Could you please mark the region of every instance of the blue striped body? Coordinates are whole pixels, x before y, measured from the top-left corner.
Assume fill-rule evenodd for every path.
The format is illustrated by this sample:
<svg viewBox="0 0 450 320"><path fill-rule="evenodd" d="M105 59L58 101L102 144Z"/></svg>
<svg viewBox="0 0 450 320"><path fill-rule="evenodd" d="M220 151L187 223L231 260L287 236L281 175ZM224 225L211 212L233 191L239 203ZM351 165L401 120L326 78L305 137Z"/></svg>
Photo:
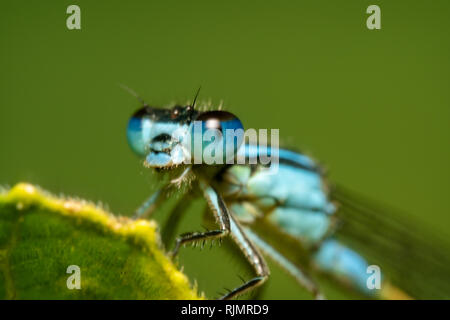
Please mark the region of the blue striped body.
<svg viewBox="0 0 450 320"><path fill-rule="evenodd" d="M364 258L354 251L334 240L330 234L332 230L332 220L336 210L335 205L329 201L326 184L320 170L313 160L306 156L292 151L281 149L279 153L279 166L264 167L260 165L231 165L216 178L217 186L235 217L243 224L249 226L258 219L266 219L271 225L296 238L305 248L311 248L312 264L321 270L329 273L366 293L369 291L366 286L368 264ZM252 146L244 145L245 151L250 157L256 155Z"/></svg>

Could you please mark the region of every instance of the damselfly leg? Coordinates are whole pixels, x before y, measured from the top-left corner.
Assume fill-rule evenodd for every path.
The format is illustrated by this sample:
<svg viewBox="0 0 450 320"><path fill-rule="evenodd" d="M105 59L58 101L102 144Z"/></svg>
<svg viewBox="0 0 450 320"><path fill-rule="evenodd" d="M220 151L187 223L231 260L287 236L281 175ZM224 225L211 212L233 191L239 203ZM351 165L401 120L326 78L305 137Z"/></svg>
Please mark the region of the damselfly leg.
<svg viewBox="0 0 450 320"><path fill-rule="evenodd" d="M223 237L227 235L230 231L230 217L228 211L225 206L224 202L220 195L210 186L207 186L205 183L201 182L199 184L210 207L216 219L216 221L219 225L219 229L203 232L193 232L184 234L177 238L175 246L171 253L174 258L177 254L181 246L188 243L202 241L211 240Z"/></svg>
<svg viewBox="0 0 450 320"><path fill-rule="evenodd" d="M185 234L179 237L172 252L173 258L179 252L181 245L193 242L211 240L221 238L229 234L239 247L256 272L257 276L253 278L221 297L221 299L230 299L247 291L263 283L269 275L269 270L266 263L261 255L258 251L248 239L239 224L229 212L223 199L214 188L201 181L200 180L199 185L210 208L214 215L219 226L219 229L205 232L197 232Z"/></svg>
<svg viewBox="0 0 450 320"><path fill-rule="evenodd" d="M325 297L320 291L316 283L306 274L297 266L287 259L271 246L266 242L259 237L248 228L244 228L244 231L247 236L265 255L269 257L281 267L288 272L291 276L295 278L298 283L307 290L318 300L323 300Z"/></svg>
<svg viewBox="0 0 450 320"><path fill-rule="evenodd" d="M262 284L266 281L270 274L270 272L266 262L258 250L254 246L250 240L247 237L243 231L242 228L232 215L230 215L230 235L232 238L240 248L248 261L253 267L255 271L257 276L251 279L242 285L236 288L227 294L220 299L230 299L256 287Z"/></svg>
<svg viewBox="0 0 450 320"><path fill-rule="evenodd" d="M179 189L182 183L187 180L190 173L191 167L187 167L177 178L171 180L166 184L155 192L143 203L141 205L135 212L133 219L145 218L149 218L152 214L160 205L166 201L169 194L173 188Z"/></svg>
<svg viewBox="0 0 450 320"><path fill-rule="evenodd" d="M147 218L149 218L152 214L166 199L169 192L170 186L171 185L166 185L152 194L135 212L133 216L134 219Z"/></svg>
<svg viewBox="0 0 450 320"><path fill-rule="evenodd" d="M183 216L188 210L192 202L192 196L190 193L186 193L180 198L175 206L168 215L167 219L162 230L162 239L164 244L169 247L174 239L175 233L179 224L181 221Z"/></svg>

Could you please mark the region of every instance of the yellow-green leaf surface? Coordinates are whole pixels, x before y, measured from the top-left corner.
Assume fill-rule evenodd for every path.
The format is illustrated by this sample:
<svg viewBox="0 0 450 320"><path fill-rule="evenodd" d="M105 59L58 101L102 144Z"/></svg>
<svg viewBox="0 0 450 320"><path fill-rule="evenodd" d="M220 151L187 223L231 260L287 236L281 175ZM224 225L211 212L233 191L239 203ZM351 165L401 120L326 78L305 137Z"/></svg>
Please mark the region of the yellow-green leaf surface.
<svg viewBox="0 0 450 320"><path fill-rule="evenodd" d="M202 298L192 286L186 276L178 270L161 248L157 226L154 221L140 220L135 221L124 217L117 217L86 201L55 197L30 184L21 183L11 189L0 192L0 299L193 299ZM68 289L67 280L72 274L67 272L67 268L72 265L78 266L80 270L80 289Z"/></svg>

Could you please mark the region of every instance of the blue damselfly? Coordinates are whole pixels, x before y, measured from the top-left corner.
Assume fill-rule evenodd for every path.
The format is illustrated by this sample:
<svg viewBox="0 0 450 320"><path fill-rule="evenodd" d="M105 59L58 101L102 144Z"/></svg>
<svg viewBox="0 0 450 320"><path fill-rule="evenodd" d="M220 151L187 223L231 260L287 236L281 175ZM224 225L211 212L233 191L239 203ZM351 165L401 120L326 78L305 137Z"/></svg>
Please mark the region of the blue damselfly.
<svg viewBox="0 0 450 320"><path fill-rule="evenodd" d="M189 181L191 189L199 192L190 192L182 198L173 210L169 221L174 224L194 194L202 194L215 218L217 229L184 234L177 238L171 255L175 256L183 244L223 238L228 235L235 241L254 270L256 275L221 298L230 299L264 283L270 273L264 258L266 256L274 260L316 298L324 298L314 279L316 273L326 274L343 286L371 297L390 298L450 298L450 263L448 246L443 243L422 235L421 230L393 210L389 210L340 186L327 182L325 173L315 161L300 152L284 149L278 149L278 164L275 171L271 165L253 164L186 164L182 145L183 133L189 134L194 121L207 122L218 130L243 128L240 120L234 115L225 111L200 111L195 109L195 98L193 104L165 109L152 107L146 104L133 114L129 122L127 134L129 144L136 153L144 158L144 166L168 173L173 178L145 202L136 212L136 218L149 217L166 199L170 192ZM373 291L367 284L368 267L373 264L382 270L382 289ZM247 160L258 156L259 150L254 145L243 143L239 149L244 153ZM178 131L178 137L174 138L174 131Z"/></svg>

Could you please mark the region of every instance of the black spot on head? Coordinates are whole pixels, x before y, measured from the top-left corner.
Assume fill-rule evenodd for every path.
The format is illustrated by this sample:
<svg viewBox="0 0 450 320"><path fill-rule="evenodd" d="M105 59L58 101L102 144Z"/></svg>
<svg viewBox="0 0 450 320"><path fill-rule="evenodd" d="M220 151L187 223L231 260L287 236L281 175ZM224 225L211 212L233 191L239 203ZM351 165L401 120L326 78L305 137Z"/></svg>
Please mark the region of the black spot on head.
<svg viewBox="0 0 450 320"><path fill-rule="evenodd" d="M226 121L236 119L237 117L233 114L229 112L225 111L208 111L200 114L196 119L198 121L204 121L213 119L217 119L219 121Z"/></svg>
<svg viewBox="0 0 450 320"><path fill-rule="evenodd" d="M233 114L229 112L225 111L208 111L200 114L195 120L204 122L207 129L211 129L222 130L222 125L224 122L231 121L237 119L237 117Z"/></svg>
<svg viewBox="0 0 450 320"><path fill-rule="evenodd" d="M171 140L171 136L170 135L166 133L163 133L158 135L152 139L152 142L162 142L169 141Z"/></svg>
<svg viewBox="0 0 450 320"><path fill-rule="evenodd" d="M193 119L198 113L197 111L192 108L192 106L181 106L177 105L170 109L165 109L146 106L139 109L131 116L134 118L138 118L140 119L146 117L151 118L152 120L164 122L190 123Z"/></svg>
<svg viewBox="0 0 450 320"><path fill-rule="evenodd" d="M156 109L149 106L145 106L137 110L132 116L132 117L139 118L143 118L141 117L152 115Z"/></svg>

